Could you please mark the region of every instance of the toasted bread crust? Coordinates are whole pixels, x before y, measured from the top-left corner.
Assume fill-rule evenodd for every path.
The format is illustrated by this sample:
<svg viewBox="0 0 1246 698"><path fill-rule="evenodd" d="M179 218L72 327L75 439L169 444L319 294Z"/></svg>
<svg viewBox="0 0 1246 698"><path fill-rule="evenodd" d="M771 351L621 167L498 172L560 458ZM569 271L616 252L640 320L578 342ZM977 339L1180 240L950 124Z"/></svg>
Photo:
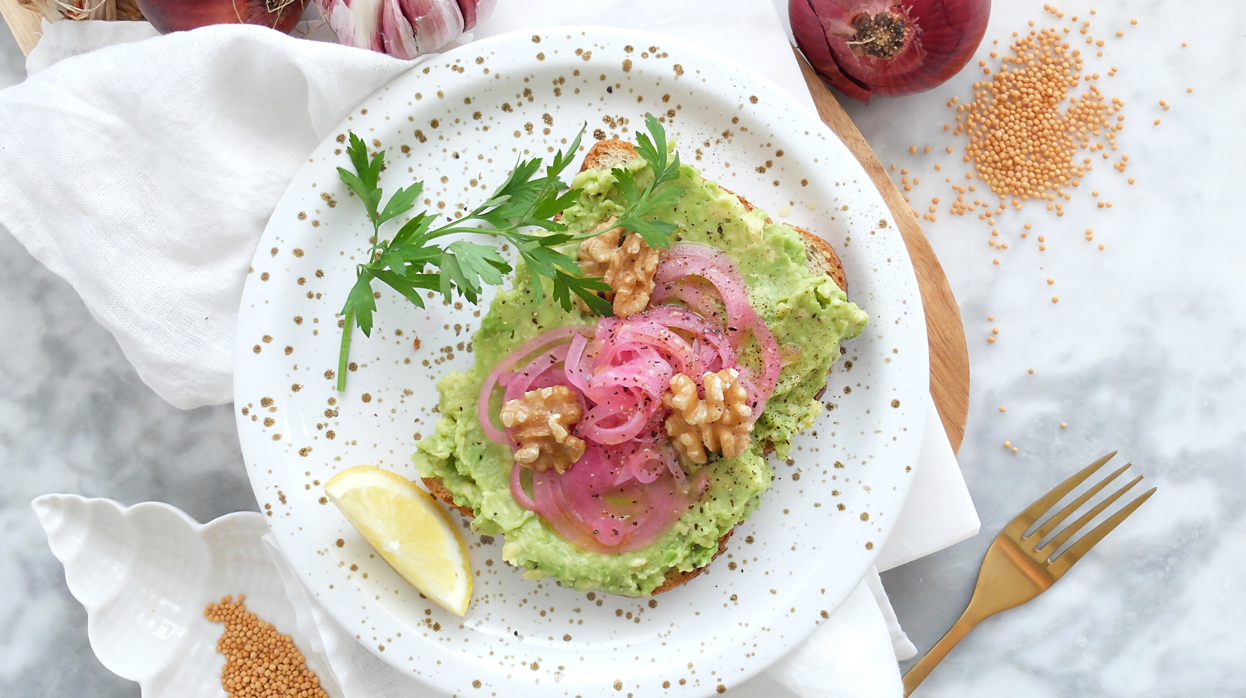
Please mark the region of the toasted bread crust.
<svg viewBox="0 0 1246 698"><path fill-rule="evenodd" d="M686 572L679 571L673 568L668 571L663 584L653 590L652 595L656 595L681 586L708 569L708 564ZM711 558L711 562L726 550L727 540L734 534L734 526L718 539L718 549Z"/></svg>
<svg viewBox="0 0 1246 698"><path fill-rule="evenodd" d="M614 139L597 141L585 155L580 171L593 170L607 170L624 165L640 155L633 145L625 141Z"/></svg>
<svg viewBox="0 0 1246 698"><path fill-rule="evenodd" d="M442 483L441 478L421 478L422 482L433 496L444 503L456 509L459 513L468 518L474 518L474 511L469 507L459 505L454 502L453 495Z"/></svg>
<svg viewBox="0 0 1246 698"><path fill-rule="evenodd" d="M847 282L842 263L830 243L809 231L795 226L791 226L803 237L806 246L807 265L812 272L825 274L831 277L841 289L847 292ZM581 171L592 169L603 170L621 166L637 157L638 153L630 143L615 139L597 141L587 152L582 163ZM454 508L467 518L474 518L473 509L455 503L452 493L444 486L439 478L421 478L423 483L437 499ZM669 570L663 583L651 593L656 595L683 585L706 570L709 564L686 572L673 569ZM725 551L727 541L735 531L733 527L718 539L718 549L710 560L715 559ZM719 185L720 189L736 196L748 212L756 209L747 199Z"/></svg>
<svg viewBox="0 0 1246 698"><path fill-rule="evenodd" d="M830 243L821 237L803 228L791 225L802 237L806 248L807 266L815 273L821 273L831 277L840 289L848 293L848 284L842 262Z"/></svg>

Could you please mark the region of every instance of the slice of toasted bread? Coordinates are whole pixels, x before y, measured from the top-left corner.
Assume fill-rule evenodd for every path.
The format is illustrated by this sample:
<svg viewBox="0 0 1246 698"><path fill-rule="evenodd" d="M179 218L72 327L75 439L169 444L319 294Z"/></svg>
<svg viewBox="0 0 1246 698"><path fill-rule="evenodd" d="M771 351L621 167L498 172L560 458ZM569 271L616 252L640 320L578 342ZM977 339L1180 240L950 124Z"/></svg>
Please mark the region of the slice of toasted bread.
<svg viewBox="0 0 1246 698"><path fill-rule="evenodd" d="M803 237L806 249L807 267L816 274L825 274L833 279L840 289L847 292L847 282L842 263L828 241L802 228L791 226ZM597 141L586 153L580 170L605 170L624 165L637 157L638 153L631 143L614 139ZM474 514L471 508L457 504L451 492L444 486L439 478L421 478L426 487L437 499L451 506L468 518L473 518ZM683 572L673 568L669 570L663 583L653 591L653 595L668 591L684 584L707 569L708 564L690 571ZM733 527L718 539L718 549L710 560L715 559L726 550L726 543L734 531ZM725 191L737 197L748 212L756 208L745 198L720 186Z"/></svg>

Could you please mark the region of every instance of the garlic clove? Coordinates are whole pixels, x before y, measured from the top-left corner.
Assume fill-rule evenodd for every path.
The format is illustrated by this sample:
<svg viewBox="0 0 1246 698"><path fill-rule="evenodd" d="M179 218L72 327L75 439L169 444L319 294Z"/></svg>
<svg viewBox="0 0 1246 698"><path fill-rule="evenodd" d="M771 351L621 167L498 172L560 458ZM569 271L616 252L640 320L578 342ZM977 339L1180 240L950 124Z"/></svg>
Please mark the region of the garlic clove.
<svg viewBox="0 0 1246 698"><path fill-rule="evenodd" d="M339 43L343 45L367 49L379 52L386 52L381 37L381 13L383 0L320 0L322 4L322 13L329 25L337 35Z"/></svg>
<svg viewBox="0 0 1246 698"><path fill-rule="evenodd" d="M464 31L472 31L480 20L487 19L492 13L496 4L496 0L459 0L459 6L464 18Z"/></svg>
<svg viewBox="0 0 1246 698"><path fill-rule="evenodd" d="M418 57L420 53L413 27L402 11L400 0L382 0L381 23L381 39L386 53L399 59L408 60Z"/></svg>
<svg viewBox="0 0 1246 698"><path fill-rule="evenodd" d="M456 0L395 0L402 9L402 13L414 29L414 37L415 55L422 55L439 50L462 34L464 27L464 17Z"/></svg>

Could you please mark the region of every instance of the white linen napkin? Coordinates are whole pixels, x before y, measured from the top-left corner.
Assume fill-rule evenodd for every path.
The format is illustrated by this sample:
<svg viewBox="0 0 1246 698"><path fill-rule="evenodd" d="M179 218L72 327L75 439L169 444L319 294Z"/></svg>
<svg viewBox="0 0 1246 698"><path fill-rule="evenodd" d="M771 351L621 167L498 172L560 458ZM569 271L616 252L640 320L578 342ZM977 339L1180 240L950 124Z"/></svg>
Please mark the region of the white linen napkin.
<svg viewBox="0 0 1246 698"><path fill-rule="evenodd" d="M118 45L60 61L0 94L0 195L0 220L38 260L71 283L95 318L111 331L144 382L175 406L183 409L232 401L233 338L243 285L257 242L279 197L309 153L352 107L411 65L383 55L330 44L296 40L260 27L221 26ZM116 31L105 22L45 24L45 37L31 58L54 52L94 34Z"/></svg>

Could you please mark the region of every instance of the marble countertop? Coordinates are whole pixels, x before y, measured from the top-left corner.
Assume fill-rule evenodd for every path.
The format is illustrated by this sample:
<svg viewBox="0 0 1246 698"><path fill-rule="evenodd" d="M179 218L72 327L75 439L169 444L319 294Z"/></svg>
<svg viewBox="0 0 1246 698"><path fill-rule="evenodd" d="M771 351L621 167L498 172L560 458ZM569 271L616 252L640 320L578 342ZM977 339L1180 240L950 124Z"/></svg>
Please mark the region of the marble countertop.
<svg viewBox="0 0 1246 698"><path fill-rule="evenodd" d="M1028 605L989 620L968 636L919 689L920 696L1234 696L1246 693L1246 636L1246 475L1238 456L1246 450L1246 373L1238 343L1246 339L1246 307L1235 299L1246 263L1235 214L1241 162L1246 160L1246 88L1237 32L1246 24L1246 6L1223 1L1213 22L1173 0L1130 2L1060 4L1066 15L1092 20L1091 35L1105 40L1104 57L1087 59L1105 95L1123 98L1127 122L1117 141L1130 160L1124 176L1103 164L1091 172L1059 218L1036 204L1000 215L993 228L975 216L947 213L955 194L945 178L965 182L959 141L942 129L954 117L946 101L972 98L973 67L931 93L846 107L883 162L922 180L908 193L920 212L940 197L938 220L922 222L961 303L972 367L971 412L959 460L983 522L980 536L882 575L900 620L921 652L931 647L968 602L981 557L997 530L1034 498L1101 454L1116 448L1160 489L1154 497L1050 591ZM148 500L171 502L202 522L231 511L258 508L246 480L229 406L177 411L142 384L109 333L94 321L70 286L41 266L7 233L0 233L0 463L0 587L0 696L137 696L139 687L104 670L88 648L85 613L71 595L28 504L46 492L71 492L132 503ZM997 3L980 58L1033 20L1041 26L1058 22L1036 2ZM0 31L0 88L25 78L21 55L10 36ZM1009 249L988 246L994 228Z"/></svg>

